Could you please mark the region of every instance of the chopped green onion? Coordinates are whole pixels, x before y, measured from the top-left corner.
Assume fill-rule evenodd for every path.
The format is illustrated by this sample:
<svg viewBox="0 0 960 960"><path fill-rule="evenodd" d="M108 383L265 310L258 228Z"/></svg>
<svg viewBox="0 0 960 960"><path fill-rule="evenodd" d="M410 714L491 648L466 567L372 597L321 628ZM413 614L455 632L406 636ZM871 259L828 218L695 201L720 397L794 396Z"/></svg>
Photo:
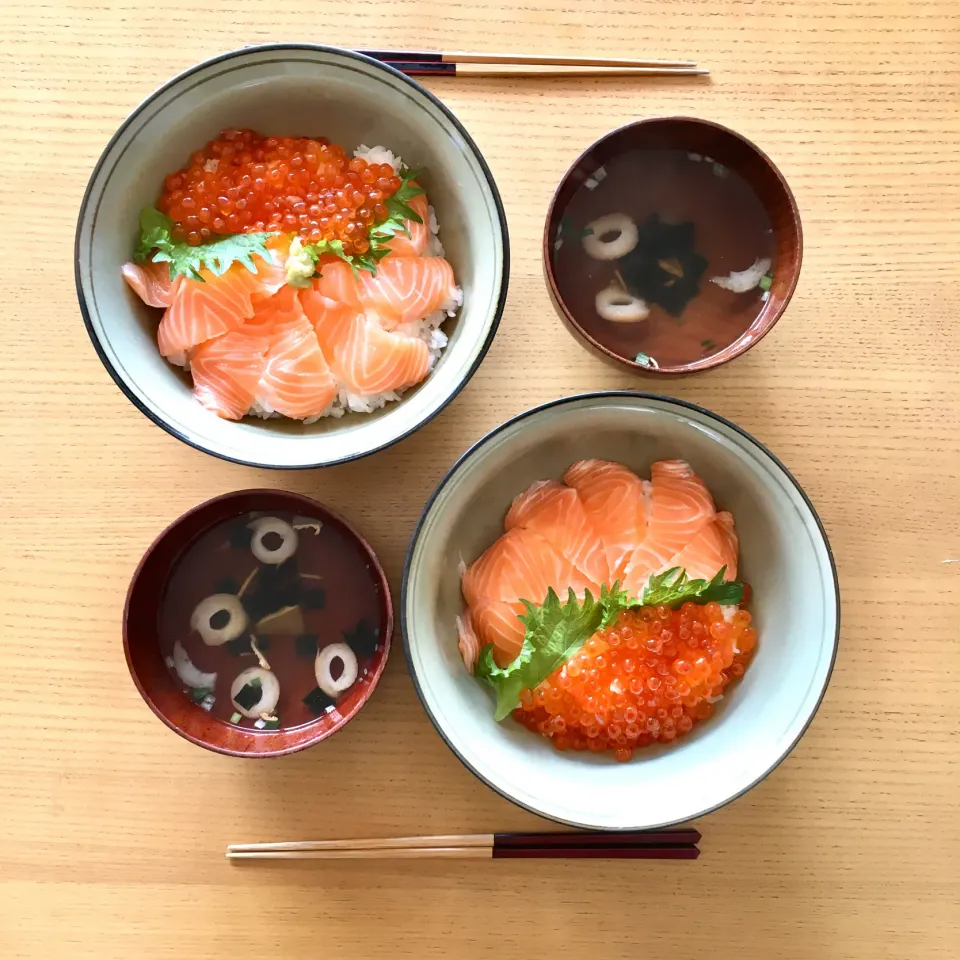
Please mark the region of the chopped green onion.
<svg viewBox="0 0 960 960"><path fill-rule="evenodd" d="M768 274L760 279L758 285L761 290L765 291L769 291L772 285L773 279L772 275Z"/></svg>
<svg viewBox="0 0 960 960"><path fill-rule="evenodd" d="M229 722L235 724L239 723L242 719L242 715L238 712L234 712L231 716Z"/></svg>
<svg viewBox="0 0 960 960"><path fill-rule="evenodd" d="M202 702L213 691L209 688L192 688L190 695L192 700L197 703Z"/></svg>

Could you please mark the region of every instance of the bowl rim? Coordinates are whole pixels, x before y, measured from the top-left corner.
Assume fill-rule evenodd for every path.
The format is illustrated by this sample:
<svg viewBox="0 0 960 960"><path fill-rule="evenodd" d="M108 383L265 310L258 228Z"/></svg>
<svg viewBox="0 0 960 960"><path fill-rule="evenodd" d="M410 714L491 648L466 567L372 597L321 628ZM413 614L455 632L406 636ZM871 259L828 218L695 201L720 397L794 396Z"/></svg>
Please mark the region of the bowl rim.
<svg viewBox="0 0 960 960"><path fill-rule="evenodd" d="M170 729L186 740L203 748L222 755L250 759L266 759L294 754L326 740L344 727L370 700L385 669L390 652L395 621L394 606L387 576L376 553L367 541L348 520L324 503L302 494L274 488L246 488L214 496L195 505L171 521L151 542L142 555L130 579L125 596L121 624L124 655L129 674L140 696L154 714ZM252 753L212 744L188 733L162 713L145 690L139 675L134 669L130 650L129 613L133 592L145 566L159 544L186 520L204 509L238 498L259 495L279 496L291 501L291 507L301 507L307 516L318 507L342 526L367 553L371 561L374 573L381 585L386 614L383 635L383 652L379 664L370 676L366 695L335 725L307 741L289 747Z"/></svg>
<svg viewBox="0 0 960 960"><path fill-rule="evenodd" d="M802 270L803 250L803 230L799 209L791 187L775 162L751 139L723 124L702 118L680 115L648 116L620 125L599 137L582 150L563 174L554 191L547 209L542 240L542 265L551 301L566 326L583 345L593 352L632 372L657 378L683 377L719 367L740 357L763 339L776 325L786 310L796 290ZM780 184L788 201L797 236L797 267L779 307L750 340L728 356L723 356L724 351L692 363L662 369L644 366L611 350L591 336L569 309L559 291L552 262L550 230L560 192L574 172L599 145L630 130L650 124L663 122L684 123L708 128L728 135L742 142L762 160Z"/></svg>
<svg viewBox="0 0 960 960"><path fill-rule="evenodd" d="M299 42L277 42L251 45L229 51L204 60L179 73L153 91L128 114L106 144L93 168L83 194L76 220L73 260L76 293L86 331L103 366L128 400L151 421L172 436L193 448L228 462L248 466L279 470L299 470L318 469L357 460L393 446L430 422L450 404L468 384L485 358L494 340L505 308L510 276L510 248L508 224L502 199L491 170L477 144L454 113L433 93L413 78L388 64L357 51L330 45ZM477 356L460 381L433 411L391 439L364 451L317 463L279 464L231 456L191 438L172 426L159 414L155 414L134 395L108 358L95 332L82 285L80 239L83 225L88 216L93 186L105 164L107 156L125 132L155 100L193 75L211 66L244 56L283 50L337 54L368 64L406 83L438 109L463 139L476 159L494 201L502 244L502 269L499 294L491 325Z"/></svg>
<svg viewBox="0 0 960 960"><path fill-rule="evenodd" d="M410 541L404 563L399 609L399 623L405 659L415 690L423 708L440 737L468 771L488 787L513 804L543 818L582 829L597 829L596 825L555 816L538 809L511 796L479 773L451 743L428 705L415 670L408 630L407 605L410 564L425 521L440 493L472 456L501 433L514 425L554 408L581 401L600 401L613 398L626 398L634 400L651 400L692 411L711 419L732 430L764 452L783 473L796 490L809 510L824 545L831 569L835 601L835 628L829 665L815 704L799 733L773 764L747 786L721 802L708 806L687 818L648 825L642 829L658 829L697 819L717 811L743 796L768 777L792 752L814 720L826 694L838 656L841 622L841 602L837 567L829 539L817 511L799 482L777 456L750 433L725 417L695 403L661 394L626 390L588 392L560 398L537 405L501 423L469 447L446 472L426 502ZM636 829L635 825L604 829L614 833Z"/></svg>

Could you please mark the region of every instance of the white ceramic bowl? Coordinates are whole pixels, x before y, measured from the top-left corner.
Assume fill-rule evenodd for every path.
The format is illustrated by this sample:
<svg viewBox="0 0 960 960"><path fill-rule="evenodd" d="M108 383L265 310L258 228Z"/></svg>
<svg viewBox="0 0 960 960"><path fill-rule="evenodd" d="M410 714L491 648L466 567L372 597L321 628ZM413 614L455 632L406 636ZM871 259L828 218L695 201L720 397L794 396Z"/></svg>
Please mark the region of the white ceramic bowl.
<svg viewBox="0 0 960 960"><path fill-rule="evenodd" d="M426 506L408 553L400 608L405 652L421 700L442 737L470 770L505 797L534 812L568 824L595 829L650 829L696 818L732 800L760 781L786 757L812 720L825 691L838 647L839 597L835 568L827 538L812 505L787 469L758 442L735 425L700 407L664 397L635 393L599 393L568 398L533 409L499 427L470 449L447 474ZM591 457L618 460L646 476L653 460L686 458L707 483L720 506L733 512L741 544L741 576L753 586L752 608L759 634L757 653L742 681L731 688L711 718L678 743L639 750L626 765L592 754L561 753L511 719L495 723L489 692L465 671L458 652L455 618L463 609L457 566L461 558L470 563L502 533L503 516L513 497L537 479L559 478L571 461Z"/></svg>
<svg viewBox="0 0 960 960"><path fill-rule="evenodd" d="M478 366L495 334L506 296L509 260L506 220L495 182L477 147L454 115L426 89L393 69L351 51L305 44L279 44L242 49L203 63L170 81L139 106L118 130L95 167L81 206L76 237L76 280L81 307L90 337L110 374L133 403L160 426L191 445L228 460L266 467L297 468L329 465L363 456L392 444L430 420L460 391ZM351 150L360 143L386 145L415 169L425 168L424 185L439 217L441 238L465 298L459 316L443 325L451 340L427 381L375 414L328 418L308 427L288 420L229 422L202 409L191 395L189 378L165 361L156 346L157 310L142 305L122 280L119 268L131 255L137 238L139 209L155 203L166 174L181 167L190 155L226 127L251 127L264 134L325 136Z"/></svg>

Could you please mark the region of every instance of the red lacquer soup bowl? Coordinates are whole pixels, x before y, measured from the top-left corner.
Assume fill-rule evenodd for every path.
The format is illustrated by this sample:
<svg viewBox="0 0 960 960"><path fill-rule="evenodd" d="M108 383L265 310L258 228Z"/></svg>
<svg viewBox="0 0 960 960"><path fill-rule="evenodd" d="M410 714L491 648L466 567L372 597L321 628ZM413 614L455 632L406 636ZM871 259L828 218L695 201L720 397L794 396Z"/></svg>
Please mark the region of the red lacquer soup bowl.
<svg viewBox="0 0 960 960"><path fill-rule="evenodd" d="M394 621L388 581L374 551L344 519L317 501L293 493L257 488L213 498L193 508L164 530L143 556L129 586L123 618L124 655L137 689L152 710L168 727L197 745L231 756L270 757L291 754L328 738L347 723L369 699L387 663ZM260 612L240 615L249 626L232 643L248 644L247 633L260 643L254 649L209 645L210 630L195 629L196 595L234 589L244 608L253 609L246 585L225 587L242 563L267 577L286 567L260 563L250 544L239 546L224 539L221 554L211 545L220 530L235 529L242 533L249 518L292 517L301 532L295 538L302 555L321 558L318 565L302 571L309 563L297 555L294 577L309 577L302 611L294 614L305 627L275 626L279 622ZM273 674L289 699L280 701L279 715L262 730L234 711L232 677L257 666L261 656L273 661ZM356 678L341 690L322 691L319 685L300 704L304 690L320 683L323 647L334 643L353 645ZM195 669L188 653L185 674L167 649L172 624L202 657L216 657L216 667L197 665L196 670L217 670L200 676L219 676L221 666L231 671L214 682L216 693L185 685L181 678ZM363 597L363 629L344 626L344 612L351 596ZM334 684L351 668L337 660L330 674L324 674ZM289 617L291 608L300 611L299 598L286 596L279 604ZM270 532L259 536L260 555L271 546ZM177 592L179 583L199 593L185 598ZM265 623L266 640L255 633ZM316 656L309 649L310 641L319 644ZM178 599L187 604L186 614L177 605ZM270 602L267 587L259 592ZM203 623L215 626L220 622L212 619Z"/></svg>

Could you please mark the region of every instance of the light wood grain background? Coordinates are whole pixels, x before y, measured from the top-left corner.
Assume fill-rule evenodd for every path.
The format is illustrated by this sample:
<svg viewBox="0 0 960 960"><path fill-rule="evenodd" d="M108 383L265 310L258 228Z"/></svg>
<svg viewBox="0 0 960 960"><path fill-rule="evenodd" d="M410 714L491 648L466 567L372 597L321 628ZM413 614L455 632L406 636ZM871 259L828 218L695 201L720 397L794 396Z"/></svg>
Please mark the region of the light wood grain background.
<svg viewBox="0 0 960 960"><path fill-rule="evenodd" d="M0 3L0 504L0 664L0 957L405 958L539 957L931 960L960 954L958 706L960 607L960 552L960 17L955 0L391 0L32 2ZM130 683L121 651L120 618L125 586L143 549L163 526L199 500L235 488L269 484L321 497L358 524L381 555L396 590L405 546L424 500L456 455L500 421L538 402L588 389L638 385L582 353L551 313L541 276L539 242L548 196L571 159L600 133L639 115L688 113L730 124L763 146L793 185L803 217L807 247L799 291L782 322L760 346L731 366L668 387L738 422L784 458L818 507L836 551L844 602L841 654L819 718L786 763L748 796L703 821L703 860L693 865L463 863L231 868L221 855L230 840L502 830L543 826L472 779L431 729L397 652L371 705L330 744L275 762L243 762L211 755L170 734L149 712ZM246 43L295 39L363 46L691 56L714 70L712 82L431 81L477 140L499 181L509 218L514 260L509 301L495 346L468 388L440 418L387 453L330 471L280 475L222 463L182 445L148 422L117 390L88 344L75 299L71 262L74 219L90 168L119 122L156 85L203 58Z"/></svg>

